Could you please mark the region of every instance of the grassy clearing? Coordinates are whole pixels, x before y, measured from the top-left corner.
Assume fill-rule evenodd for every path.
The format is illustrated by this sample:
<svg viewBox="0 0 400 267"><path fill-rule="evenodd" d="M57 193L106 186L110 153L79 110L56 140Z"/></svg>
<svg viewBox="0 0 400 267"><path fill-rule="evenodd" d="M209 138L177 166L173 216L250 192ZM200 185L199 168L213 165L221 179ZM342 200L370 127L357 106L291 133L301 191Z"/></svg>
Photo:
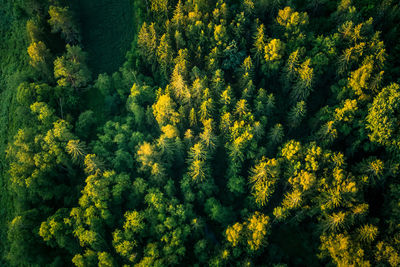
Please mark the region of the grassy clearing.
<svg viewBox="0 0 400 267"><path fill-rule="evenodd" d="M118 71L125 61L127 52L132 49L132 45L141 26L141 0L122 0L118 1L112 0L100 0L96 1L90 0L76 0L71 5L80 20L83 48L88 54L89 67L93 74L94 81L101 73L111 74ZM94 111L98 122L105 122L107 119L105 108L106 101L101 93L96 88L92 87L81 95L84 106L81 111L90 110Z"/></svg>
<svg viewBox="0 0 400 267"><path fill-rule="evenodd" d="M89 65L95 77L100 73L111 73L118 70L124 61L126 53L129 49L134 36L134 28L133 5L131 0L99 0L95 1L91 0L79 0L73 5L79 17L81 25L84 49L89 53Z"/></svg>

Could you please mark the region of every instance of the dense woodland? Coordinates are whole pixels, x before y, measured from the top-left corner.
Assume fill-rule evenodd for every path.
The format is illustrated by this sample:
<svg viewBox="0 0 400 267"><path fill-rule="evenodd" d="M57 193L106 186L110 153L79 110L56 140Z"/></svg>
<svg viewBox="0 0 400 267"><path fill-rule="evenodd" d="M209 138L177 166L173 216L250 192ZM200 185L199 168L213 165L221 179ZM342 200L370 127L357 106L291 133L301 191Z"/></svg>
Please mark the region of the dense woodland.
<svg viewBox="0 0 400 267"><path fill-rule="evenodd" d="M366 266L400 266L400 3L394 0L109 0L0 0L0 266Z"/></svg>

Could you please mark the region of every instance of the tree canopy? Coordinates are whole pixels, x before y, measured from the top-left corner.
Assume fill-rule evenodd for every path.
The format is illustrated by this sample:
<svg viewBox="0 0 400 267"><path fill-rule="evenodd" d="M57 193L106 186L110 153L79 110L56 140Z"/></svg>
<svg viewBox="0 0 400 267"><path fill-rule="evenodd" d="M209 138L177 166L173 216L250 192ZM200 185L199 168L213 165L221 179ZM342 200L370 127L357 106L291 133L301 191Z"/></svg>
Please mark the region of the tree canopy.
<svg viewBox="0 0 400 267"><path fill-rule="evenodd" d="M325 0L321 1L217 0L155 0L119 2L99 1L98 5L129 5L136 23L130 49L123 52L126 60L117 71L98 74L99 66L94 66L87 39L102 31L94 28L89 36L79 1L20 0L4 5L6 17L0 16L0 113L8 115L0 120L2 142L0 146L0 207L1 266L336 266L400 266L400 69L398 65L400 61L400 5L397 1ZM22 52L3 53L11 40L17 43Z"/></svg>

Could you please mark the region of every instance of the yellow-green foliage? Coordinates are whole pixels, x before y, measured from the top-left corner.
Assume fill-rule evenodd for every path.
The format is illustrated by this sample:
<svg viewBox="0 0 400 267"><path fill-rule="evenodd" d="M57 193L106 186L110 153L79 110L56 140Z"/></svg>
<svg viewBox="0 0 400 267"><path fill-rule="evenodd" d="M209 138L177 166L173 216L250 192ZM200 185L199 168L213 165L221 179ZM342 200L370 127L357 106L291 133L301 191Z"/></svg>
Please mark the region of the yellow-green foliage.
<svg viewBox="0 0 400 267"><path fill-rule="evenodd" d="M396 1L259 1L196 0L50 1L27 0L1 1L0 24L0 151L0 191L1 266L234 266L317 266L326 265L349 266L398 266L400 245L399 126L400 104L398 39L399 5Z"/></svg>

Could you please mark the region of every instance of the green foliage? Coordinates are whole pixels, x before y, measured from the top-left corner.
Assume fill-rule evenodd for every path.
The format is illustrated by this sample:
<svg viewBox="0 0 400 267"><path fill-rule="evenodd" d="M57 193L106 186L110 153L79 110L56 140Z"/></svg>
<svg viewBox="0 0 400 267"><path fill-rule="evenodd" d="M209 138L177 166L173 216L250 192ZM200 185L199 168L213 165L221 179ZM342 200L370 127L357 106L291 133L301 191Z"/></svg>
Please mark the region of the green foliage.
<svg viewBox="0 0 400 267"><path fill-rule="evenodd" d="M86 139L93 134L95 129L96 123L96 118L94 112L90 110L88 110L79 115L78 121L76 122L75 129L77 135L84 139Z"/></svg>
<svg viewBox="0 0 400 267"><path fill-rule="evenodd" d="M48 11L50 18L48 22L52 28L52 32L61 32L62 37L69 43L74 43L80 41L80 36L79 29L77 24L74 20L72 12L69 9L69 7L50 6Z"/></svg>
<svg viewBox="0 0 400 267"><path fill-rule="evenodd" d="M397 150L400 148L400 144L398 138L396 138L398 130L398 121L397 110L400 103L400 96L399 87L397 84L393 84L387 87L386 87L375 97L366 119L368 123L366 126L370 131L369 137L372 142L376 142L381 145L388 147L389 150Z"/></svg>
<svg viewBox="0 0 400 267"><path fill-rule="evenodd" d="M99 1L85 0L80 1L73 1L72 8L79 17L80 32L82 32L82 44L86 52L88 52L88 64L92 73L96 76L105 72L109 74L119 69L126 59L127 52L131 54L130 48L140 28L143 17L142 13L144 2L140 1L131 1L127 0L117 1L103 0Z"/></svg>
<svg viewBox="0 0 400 267"><path fill-rule="evenodd" d="M269 199L275 190L275 185L278 179L279 175L279 163L275 159L267 160L263 159L260 163L255 166L251 171L252 175L250 177L250 181L253 185L253 194L255 198L256 203L260 204L262 206L266 205Z"/></svg>
<svg viewBox="0 0 400 267"><path fill-rule="evenodd" d="M306 114L306 105L304 101L299 101L301 102L297 102L290 110L288 114L288 123L290 127L298 127L305 116Z"/></svg>
<svg viewBox="0 0 400 267"><path fill-rule="evenodd" d="M11 1L0 1L0 59L0 186L1 266L176 266L256 266L266 264L273 266L314 266L327 265L350 266L399 266L399 190L399 93L398 44L399 4L395 1L208 1L204 0L182 1L151 0L139 1ZM91 71L97 76L92 83Z"/></svg>
<svg viewBox="0 0 400 267"><path fill-rule="evenodd" d="M70 86L76 89L87 85L91 78L90 76L90 72L86 65L86 55L79 46L71 46L67 44L66 49L67 51L65 55L57 58L54 62L54 77L58 79L57 83L61 86L66 87Z"/></svg>
<svg viewBox="0 0 400 267"><path fill-rule="evenodd" d="M48 62L50 58L50 52L47 48L45 44L43 42L39 41L40 42L33 42L28 48L28 53L31 60L30 59L30 64L34 67L42 71L48 75L49 75L50 70L49 69Z"/></svg>
<svg viewBox="0 0 400 267"><path fill-rule="evenodd" d="M2 0L0 3L1 16L0 21L0 127L0 158L0 204L2 208L0 210L0 225L1 229L0 234L0 264L5 266L9 264L5 258L10 248L10 244L7 238L7 233L8 225L14 217L15 209L10 184L10 178L7 172L8 168L8 163L5 152L8 143L16 133L22 124L27 121L24 110L18 109L18 104L16 98L18 84L23 81L30 75L29 66L29 58L26 52L30 42L26 36L26 20L19 18L14 10L14 2ZM17 254L14 258L18 263L20 259ZM24 236L19 239L23 242ZM18 244L14 247L18 248Z"/></svg>

